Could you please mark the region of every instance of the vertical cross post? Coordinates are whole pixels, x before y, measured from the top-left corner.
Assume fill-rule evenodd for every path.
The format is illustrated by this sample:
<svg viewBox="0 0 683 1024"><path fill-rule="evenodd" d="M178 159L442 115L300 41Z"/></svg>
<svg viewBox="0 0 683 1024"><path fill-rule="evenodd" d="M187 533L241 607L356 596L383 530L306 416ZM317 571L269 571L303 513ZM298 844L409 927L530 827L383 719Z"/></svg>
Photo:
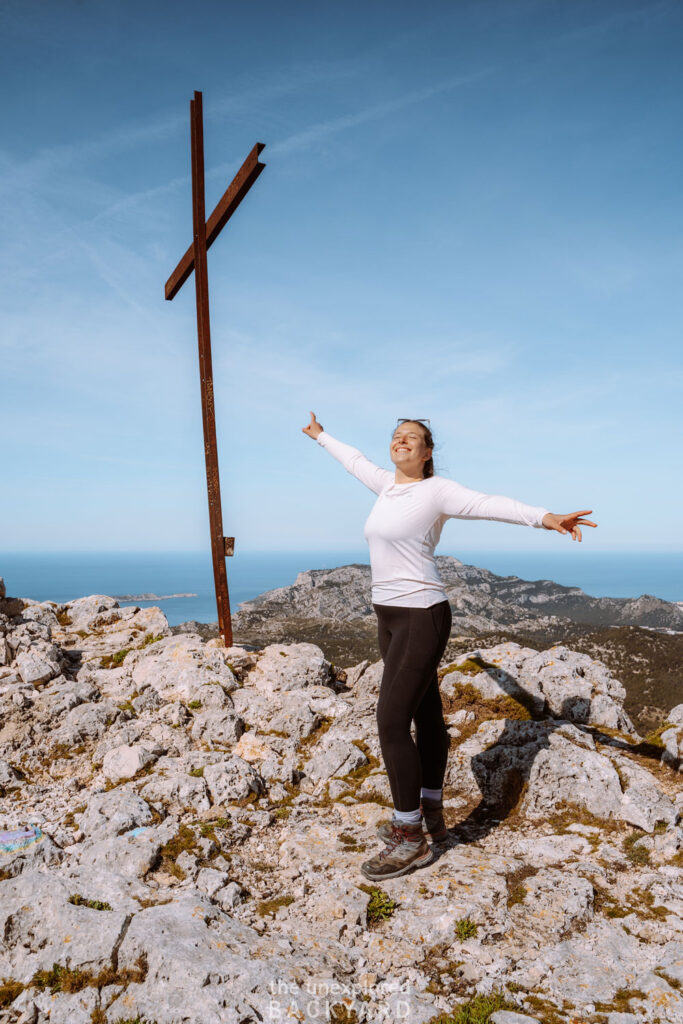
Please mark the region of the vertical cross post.
<svg viewBox="0 0 683 1024"><path fill-rule="evenodd" d="M234 537L223 537L223 528L217 446L210 328L207 251L265 166L257 159L264 146L260 143L256 144L207 221L205 213L205 190L202 94L196 90L190 104L193 226L193 241L166 283L165 298L171 300L194 269L195 277L200 383L211 544L219 630L228 648L233 642L225 558L234 553Z"/></svg>
<svg viewBox="0 0 683 1024"><path fill-rule="evenodd" d="M232 632L225 555L216 432L210 326L205 209L205 190L202 95L196 91L190 106L192 164L193 248L195 279L200 382L211 544L219 630L227 647L232 645Z"/></svg>

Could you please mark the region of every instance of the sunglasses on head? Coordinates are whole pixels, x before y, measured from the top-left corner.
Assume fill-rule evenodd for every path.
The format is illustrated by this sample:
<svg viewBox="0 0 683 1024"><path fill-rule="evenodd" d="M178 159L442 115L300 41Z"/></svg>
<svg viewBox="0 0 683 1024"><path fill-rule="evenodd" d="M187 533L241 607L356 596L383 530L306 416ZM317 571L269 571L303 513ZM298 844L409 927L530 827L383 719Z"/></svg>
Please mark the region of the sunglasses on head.
<svg viewBox="0 0 683 1024"><path fill-rule="evenodd" d="M424 424L430 429L430 419L408 418L401 418L397 420L397 427L401 424L407 422L419 422Z"/></svg>

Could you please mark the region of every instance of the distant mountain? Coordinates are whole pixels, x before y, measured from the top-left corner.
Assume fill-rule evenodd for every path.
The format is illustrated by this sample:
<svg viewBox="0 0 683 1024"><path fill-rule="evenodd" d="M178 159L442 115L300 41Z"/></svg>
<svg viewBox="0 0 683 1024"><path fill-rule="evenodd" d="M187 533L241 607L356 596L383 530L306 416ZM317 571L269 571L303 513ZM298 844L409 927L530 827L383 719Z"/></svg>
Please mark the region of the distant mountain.
<svg viewBox="0 0 683 1024"><path fill-rule="evenodd" d="M560 585L549 579L530 581L514 576L499 576L486 569L466 564L451 556L436 556L436 562L453 612L453 632L467 633L514 628L535 630L570 622L590 626L639 626L657 630L683 632L683 607L647 594L636 598L601 598L589 596L579 588ZM355 563L332 569L311 570L299 573L292 585L267 591L251 601L242 602L233 618L236 627L249 628L271 619L331 619L338 622L374 617L371 600L371 575L369 565Z"/></svg>

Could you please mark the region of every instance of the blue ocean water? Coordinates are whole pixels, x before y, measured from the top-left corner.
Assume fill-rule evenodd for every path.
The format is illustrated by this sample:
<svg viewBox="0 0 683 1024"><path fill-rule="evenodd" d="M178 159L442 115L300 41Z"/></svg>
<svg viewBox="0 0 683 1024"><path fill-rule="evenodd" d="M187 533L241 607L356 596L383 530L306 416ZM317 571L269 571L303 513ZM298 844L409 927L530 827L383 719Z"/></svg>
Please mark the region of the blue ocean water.
<svg viewBox="0 0 683 1024"><path fill-rule="evenodd" d="M0 574L5 580L8 594L63 603L88 594L118 595L148 593L160 595L187 593L197 596L145 601L121 601L120 604L160 605L172 625L191 619L204 622L217 620L210 553L206 552L163 553L15 553L0 553ZM671 601L683 601L683 552L593 552L577 546L562 553L470 550L454 553L461 561L487 569L499 575L514 575L526 580L549 579L566 586L577 586L592 596L637 597L646 593ZM298 552L241 552L227 560L231 611L236 612L240 603L271 589L292 584L298 572L313 569L325 569L355 562L368 564L367 548L358 551Z"/></svg>

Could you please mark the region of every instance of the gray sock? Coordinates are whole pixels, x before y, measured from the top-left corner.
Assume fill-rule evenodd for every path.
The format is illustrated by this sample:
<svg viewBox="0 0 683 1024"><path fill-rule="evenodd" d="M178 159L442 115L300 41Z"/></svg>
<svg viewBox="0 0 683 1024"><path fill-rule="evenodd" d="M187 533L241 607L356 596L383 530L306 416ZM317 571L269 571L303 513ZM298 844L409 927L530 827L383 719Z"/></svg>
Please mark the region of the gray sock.
<svg viewBox="0 0 683 1024"><path fill-rule="evenodd" d="M419 806L416 810L403 812L394 809L393 814L394 819L401 824L418 824L421 819L421 812Z"/></svg>
<svg viewBox="0 0 683 1024"><path fill-rule="evenodd" d="M433 789L421 787L421 797L425 797L432 800L442 800L442 789Z"/></svg>

